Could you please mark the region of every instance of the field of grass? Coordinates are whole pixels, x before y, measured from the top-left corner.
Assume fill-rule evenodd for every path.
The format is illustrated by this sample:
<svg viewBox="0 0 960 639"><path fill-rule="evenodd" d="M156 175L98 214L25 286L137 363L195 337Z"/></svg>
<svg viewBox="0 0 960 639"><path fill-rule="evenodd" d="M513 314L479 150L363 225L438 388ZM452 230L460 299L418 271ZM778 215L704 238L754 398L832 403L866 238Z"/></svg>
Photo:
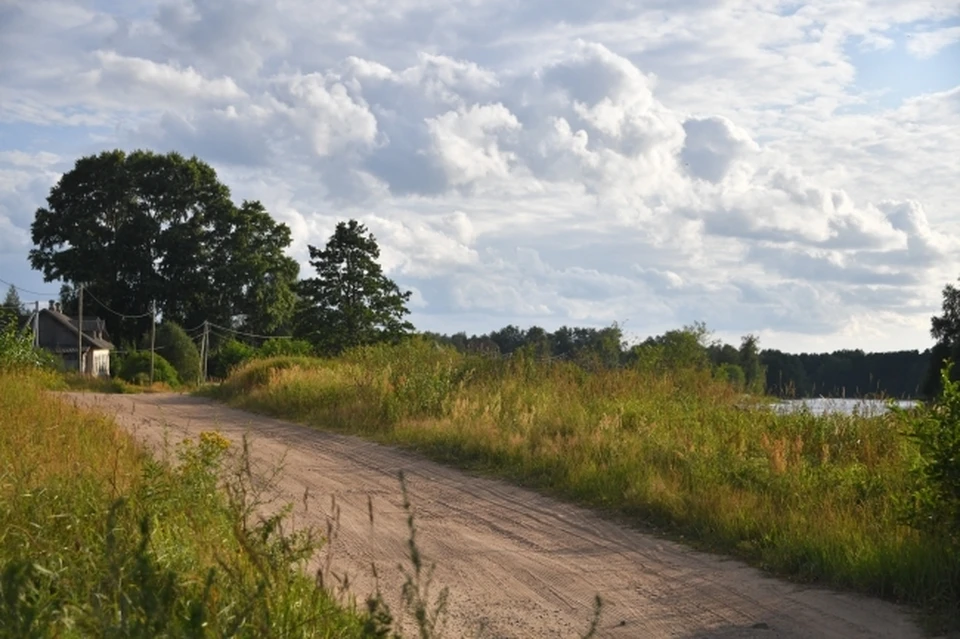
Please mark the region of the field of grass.
<svg viewBox="0 0 960 639"><path fill-rule="evenodd" d="M436 459L492 473L656 528L708 548L734 554L791 578L846 588L920 606L954 627L960 595L960 554L949 540L902 525L901 502L914 488L912 469L919 458L915 444L902 435L902 417L781 415L744 405L743 396L701 371L604 370L588 372L568 363L541 364L520 356L506 361L466 357L421 341L399 345L363 348L335 360L283 358L250 362L209 392L242 408L415 448Z"/></svg>
<svg viewBox="0 0 960 639"><path fill-rule="evenodd" d="M53 383L54 374L0 370L0 637L356 637L371 636L371 620L365 613L343 608L333 596L321 589L300 569L318 545L312 535L285 533L281 518L261 521L251 515L251 501L229 497L217 488L228 456L225 440L212 433L178 446L172 464L157 462L106 418L79 410L42 390Z"/></svg>

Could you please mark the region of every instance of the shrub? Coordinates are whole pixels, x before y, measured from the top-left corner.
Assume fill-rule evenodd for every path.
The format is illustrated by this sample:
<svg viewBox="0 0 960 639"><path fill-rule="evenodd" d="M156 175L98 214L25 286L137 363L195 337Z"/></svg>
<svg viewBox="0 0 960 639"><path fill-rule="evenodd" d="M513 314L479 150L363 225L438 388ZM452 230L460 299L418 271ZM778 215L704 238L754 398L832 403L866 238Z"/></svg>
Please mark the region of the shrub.
<svg viewBox="0 0 960 639"><path fill-rule="evenodd" d="M13 312L0 307L0 368L35 367L47 366L52 368L56 362L54 356L46 352L33 347L33 334L28 328L18 329L18 316Z"/></svg>
<svg viewBox="0 0 960 639"><path fill-rule="evenodd" d="M906 502L906 513L908 521L917 528L948 537L956 544L960 542L960 383L951 379L951 366L949 362L941 371L941 394L932 404L921 406L913 412L900 411L906 420L908 436L918 444L919 452L912 469L915 481L913 490Z"/></svg>
<svg viewBox="0 0 960 639"><path fill-rule="evenodd" d="M725 380L735 388L742 391L746 386L746 377L744 372L740 365L724 363L719 366L716 370L716 374L717 378Z"/></svg>
<svg viewBox="0 0 960 639"><path fill-rule="evenodd" d="M208 372L212 377L221 379L226 378L229 373L238 366L249 359L253 358L256 354L256 350L251 346L233 339L231 339L222 343L213 354L210 358L208 364Z"/></svg>
<svg viewBox="0 0 960 639"><path fill-rule="evenodd" d="M169 321L164 323L157 329L156 344L166 360L171 364L176 371L180 380L186 383L193 383L199 380L201 372L201 360L200 355L194 342L178 324Z"/></svg>
<svg viewBox="0 0 960 639"><path fill-rule="evenodd" d="M117 374L122 380L141 385L149 383L150 377L151 354L146 351L136 351L121 359ZM162 356L154 354L154 381L167 384L171 386L178 386L180 382L177 372L171 364Z"/></svg>

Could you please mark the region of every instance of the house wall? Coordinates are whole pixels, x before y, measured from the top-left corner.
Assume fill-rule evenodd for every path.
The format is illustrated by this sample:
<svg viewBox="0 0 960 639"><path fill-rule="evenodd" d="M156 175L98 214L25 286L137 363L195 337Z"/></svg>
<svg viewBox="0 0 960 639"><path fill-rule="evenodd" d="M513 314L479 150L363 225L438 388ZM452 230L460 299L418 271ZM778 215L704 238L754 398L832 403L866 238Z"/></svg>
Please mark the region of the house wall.
<svg viewBox="0 0 960 639"><path fill-rule="evenodd" d="M102 349L90 349L86 354L85 371L89 374L99 376L110 376L110 351Z"/></svg>

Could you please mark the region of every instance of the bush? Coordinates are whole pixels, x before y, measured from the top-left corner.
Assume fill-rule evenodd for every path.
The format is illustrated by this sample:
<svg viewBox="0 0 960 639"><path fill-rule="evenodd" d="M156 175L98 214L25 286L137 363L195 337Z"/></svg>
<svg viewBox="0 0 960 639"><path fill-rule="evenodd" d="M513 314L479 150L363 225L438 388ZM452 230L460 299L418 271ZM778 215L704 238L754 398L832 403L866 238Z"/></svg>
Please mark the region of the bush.
<svg viewBox="0 0 960 639"><path fill-rule="evenodd" d="M951 379L951 365L947 364L941 371L941 394L934 403L920 407L914 412L900 411L906 420L908 436L918 444L919 454L912 469L916 484L906 503L906 514L909 522L919 529L945 536L960 545L960 383Z"/></svg>
<svg viewBox="0 0 960 639"><path fill-rule="evenodd" d="M117 374L123 380L140 385L148 384L150 380L151 353L144 351L136 351L121 359ZM177 372L171 364L162 356L154 354L154 381L167 384L171 386L178 386L180 382Z"/></svg>
<svg viewBox="0 0 960 639"><path fill-rule="evenodd" d="M201 372L201 360L199 352L195 344L180 326L172 322L164 322L158 329L156 335L156 344L166 360L171 364L176 371L180 380L186 383L194 383L199 380Z"/></svg>
<svg viewBox="0 0 960 639"><path fill-rule="evenodd" d="M256 350L252 347L236 340L231 339L222 343L216 351L210 358L208 365L208 371L211 377L222 379L226 378L229 373L238 366L249 359L253 358L256 354Z"/></svg>
<svg viewBox="0 0 960 639"><path fill-rule="evenodd" d="M33 347L33 333L27 328L18 330L18 316L13 312L0 307L0 368L37 367L54 367L56 361L53 355Z"/></svg>
<svg viewBox="0 0 960 639"><path fill-rule="evenodd" d="M735 388L742 391L746 386L746 377L744 372L740 365L724 363L719 366L716 370L716 374L717 378L727 381Z"/></svg>

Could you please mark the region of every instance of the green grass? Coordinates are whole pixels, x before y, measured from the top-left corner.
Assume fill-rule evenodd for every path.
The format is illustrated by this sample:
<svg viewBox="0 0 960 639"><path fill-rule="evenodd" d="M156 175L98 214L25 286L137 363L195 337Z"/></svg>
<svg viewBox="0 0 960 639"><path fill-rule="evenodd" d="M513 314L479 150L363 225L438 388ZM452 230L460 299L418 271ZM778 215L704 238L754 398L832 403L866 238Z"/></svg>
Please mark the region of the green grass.
<svg viewBox="0 0 960 639"><path fill-rule="evenodd" d="M0 637L373 637L367 614L344 608L301 570L318 543L310 532L287 533L281 515L263 521L253 516L251 500L237 498L239 489L226 494L217 489L229 457L224 440L212 432L178 446L174 465L162 464L147 454L107 418L76 409L44 392L54 376L35 372L0 370ZM251 477L235 476L234 488L250 487Z"/></svg>
<svg viewBox="0 0 960 639"><path fill-rule="evenodd" d="M743 406L744 397L700 371L657 373L632 370L586 372L569 363L539 364L521 357L506 361L469 358L414 340L396 347L369 347L336 359L282 358L252 362L237 370L224 384L207 391L239 407L415 448L438 460L485 471L681 536L704 547L733 554L793 579L845 588L919 606L954 628L960 595L960 553L946 540L923 534L902 524L900 502L914 487L910 470L918 456L914 445L901 434L900 417L783 415Z"/></svg>

